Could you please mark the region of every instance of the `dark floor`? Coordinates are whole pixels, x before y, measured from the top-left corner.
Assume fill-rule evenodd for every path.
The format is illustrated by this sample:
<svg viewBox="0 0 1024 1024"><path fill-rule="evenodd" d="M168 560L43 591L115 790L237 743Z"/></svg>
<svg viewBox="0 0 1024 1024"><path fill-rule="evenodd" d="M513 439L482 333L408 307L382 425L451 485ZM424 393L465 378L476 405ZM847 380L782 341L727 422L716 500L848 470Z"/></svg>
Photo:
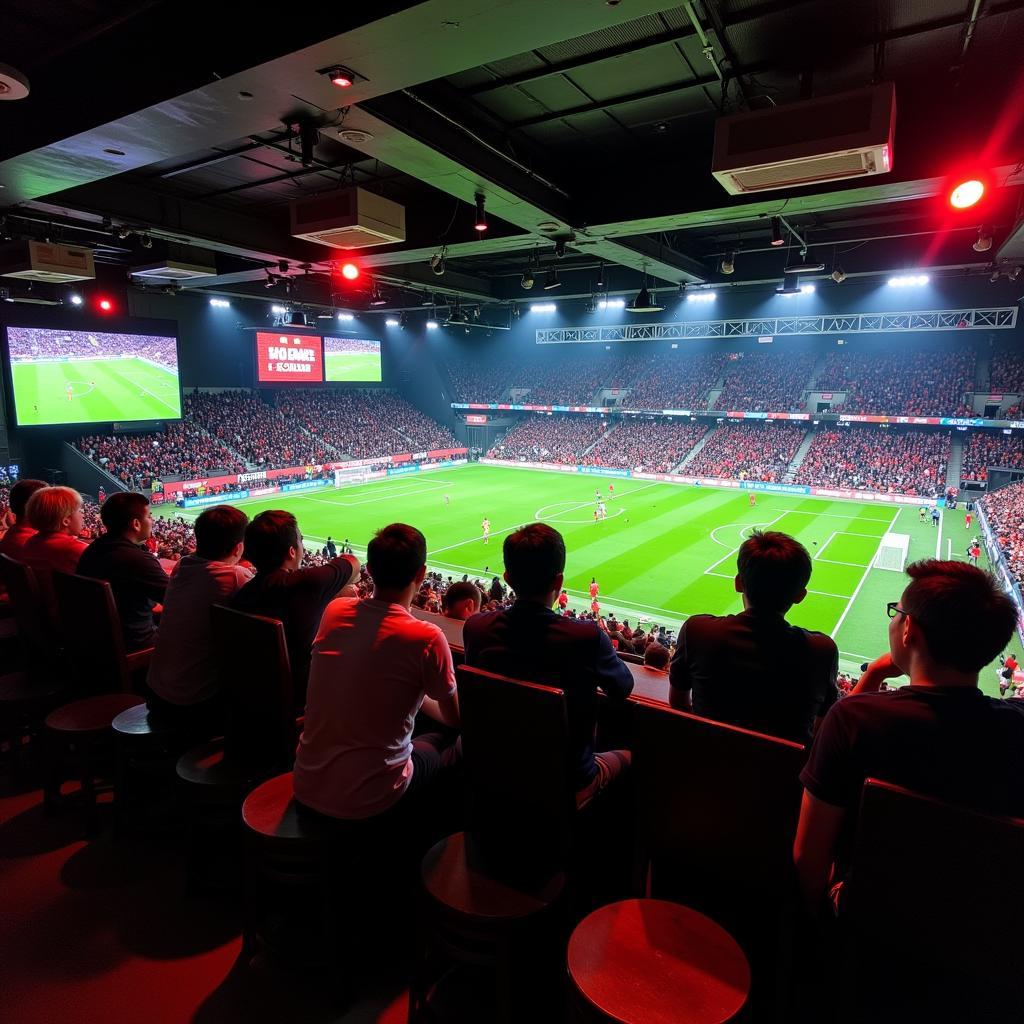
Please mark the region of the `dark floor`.
<svg viewBox="0 0 1024 1024"><path fill-rule="evenodd" d="M8 764L0 766L0 1019L9 1024L40 1024L61 1021L137 1024L244 1022L381 1022L391 1024L406 1020L406 995L400 980L376 984L377 992L362 995L350 1006L340 1005L328 982L283 973L259 960L242 962L238 909L225 902L186 896L179 837L113 839L108 826L89 842L82 838L82 818L71 808L54 817L43 816L41 793L31 778L19 787L11 782Z"/></svg>

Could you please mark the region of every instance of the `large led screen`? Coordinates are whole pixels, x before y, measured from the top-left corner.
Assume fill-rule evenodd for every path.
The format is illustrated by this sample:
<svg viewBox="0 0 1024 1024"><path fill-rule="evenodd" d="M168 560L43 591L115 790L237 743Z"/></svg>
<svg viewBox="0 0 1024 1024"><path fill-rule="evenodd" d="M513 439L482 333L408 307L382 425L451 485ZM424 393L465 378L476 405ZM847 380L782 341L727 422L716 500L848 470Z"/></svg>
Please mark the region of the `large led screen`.
<svg viewBox="0 0 1024 1024"><path fill-rule="evenodd" d="M257 381L264 384L293 383L298 382L319 384L323 382L323 344L320 336L287 334L282 331L257 331L256 338Z"/></svg>
<svg viewBox="0 0 1024 1024"><path fill-rule="evenodd" d="M15 415L18 426L142 421L181 418L177 341L175 337L52 328L8 326L6 330Z"/></svg>
<svg viewBox="0 0 1024 1024"><path fill-rule="evenodd" d="M379 340L333 337L324 337L325 361L325 377L328 382L382 382L381 345Z"/></svg>

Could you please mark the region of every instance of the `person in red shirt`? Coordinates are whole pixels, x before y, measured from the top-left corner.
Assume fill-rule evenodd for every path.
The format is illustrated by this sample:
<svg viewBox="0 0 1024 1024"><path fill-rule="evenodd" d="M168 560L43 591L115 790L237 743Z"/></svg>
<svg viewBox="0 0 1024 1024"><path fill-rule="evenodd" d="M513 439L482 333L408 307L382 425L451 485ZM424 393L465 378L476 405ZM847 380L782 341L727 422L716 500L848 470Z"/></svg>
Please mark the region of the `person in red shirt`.
<svg viewBox="0 0 1024 1024"><path fill-rule="evenodd" d="M592 613L596 616L598 616L600 612L600 606L598 601L596 597L591 601L591 607Z"/></svg>
<svg viewBox="0 0 1024 1024"><path fill-rule="evenodd" d="M971 529L972 517L972 512L968 511L965 515L965 527L968 531Z"/></svg>
<svg viewBox="0 0 1024 1024"><path fill-rule="evenodd" d="M42 488L33 493L27 504L26 511L29 526L37 531L23 546L23 561L33 569L75 573L81 556L88 544L79 537L84 529L83 502L80 494L71 487L58 486Z"/></svg>
<svg viewBox="0 0 1024 1024"><path fill-rule="evenodd" d="M596 578L592 578L591 584L589 586L589 593L592 599L596 599L598 595L599 591L599 586L596 582Z"/></svg>
<svg viewBox="0 0 1024 1024"><path fill-rule="evenodd" d="M27 522L26 507L32 495L48 486L43 480L25 479L15 483L11 489L9 498L10 504L10 511L13 521L0 541L0 553L18 561L22 560L24 545L37 531Z"/></svg>
<svg viewBox="0 0 1024 1024"><path fill-rule="evenodd" d="M558 597L557 602L560 612L564 613L568 604L568 598L566 590L563 589Z"/></svg>

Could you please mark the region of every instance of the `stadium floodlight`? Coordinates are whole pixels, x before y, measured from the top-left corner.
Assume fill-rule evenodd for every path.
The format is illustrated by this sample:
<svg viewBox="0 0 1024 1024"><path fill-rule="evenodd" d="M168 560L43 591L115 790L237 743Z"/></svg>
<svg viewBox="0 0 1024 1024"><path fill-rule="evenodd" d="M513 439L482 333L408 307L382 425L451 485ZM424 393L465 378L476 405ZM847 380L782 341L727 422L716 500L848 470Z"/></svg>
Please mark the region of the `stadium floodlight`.
<svg viewBox="0 0 1024 1024"><path fill-rule="evenodd" d="M951 190L949 196L949 205L957 210L969 209L978 203L984 196L986 189L984 181L979 178L974 177L957 182Z"/></svg>
<svg viewBox="0 0 1024 1024"><path fill-rule="evenodd" d="M902 287L921 286L926 285L929 281L929 276L925 274L919 274L917 275L897 275L888 279L888 285L895 287Z"/></svg>
<svg viewBox="0 0 1024 1024"><path fill-rule="evenodd" d="M69 300L72 305L79 306L83 305L83 299L81 295L77 293L73 293L69 296Z"/></svg>
<svg viewBox="0 0 1024 1024"><path fill-rule="evenodd" d="M274 315L285 315L288 311L287 307L280 305L275 304L271 306L271 313Z"/></svg>
<svg viewBox="0 0 1024 1024"><path fill-rule="evenodd" d="M210 298L209 303L212 308L230 308L231 304L229 300L217 298Z"/></svg>
<svg viewBox="0 0 1024 1024"><path fill-rule="evenodd" d="M438 329L439 325L437 321L432 319L427 320L425 325L428 330L433 330Z"/></svg>
<svg viewBox="0 0 1024 1024"><path fill-rule="evenodd" d="M553 303L539 303L531 304L530 308L530 312L537 313L547 313L557 311L557 304Z"/></svg>
<svg viewBox="0 0 1024 1024"><path fill-rule="evenodd" d="M688 302L710 302L716 299L716 293L713 291L706 290L702 291L687 291L686 298Z"/></svg>
<svg viewBox="0 0 1024 1024"><path fill-rule="evenodd" d="M344 312L339 312L337 315L337 319L342 322L350 322L355 319L353 314Z"/></svg>
<svg viewBox="0 0 1024 1024"><path fill-rule="evenodd" d="M599 301L597 304L598 310L611 309L624 309L626 304L625 300L620 298L621 299L608 299Z"/></svg>
<svg viewBox="0 0 1024 1024"><path fill-rule="evenodd" d="M391 317L390 317L385 320L386 326L391 327L395 327L399 326L399 320Z"/></svg>

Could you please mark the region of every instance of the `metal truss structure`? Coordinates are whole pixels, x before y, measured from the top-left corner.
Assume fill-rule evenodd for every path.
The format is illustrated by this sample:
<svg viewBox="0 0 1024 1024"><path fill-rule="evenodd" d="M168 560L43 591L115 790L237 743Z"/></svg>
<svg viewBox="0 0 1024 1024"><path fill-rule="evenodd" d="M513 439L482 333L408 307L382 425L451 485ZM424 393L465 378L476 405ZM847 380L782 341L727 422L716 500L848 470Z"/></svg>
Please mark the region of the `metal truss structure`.
<svg viewBox="0 0 1024 1024"><path fill-rule="evenodd" d="M536 331L536 344L552 344L709 339L718 338L778 337L804 335L910 333L952 330L1007 330L1016 327L1018 307L1010 306L900 312L882 312L675 322L671 323L604 325L562 328L543 328Z"/></svg>

